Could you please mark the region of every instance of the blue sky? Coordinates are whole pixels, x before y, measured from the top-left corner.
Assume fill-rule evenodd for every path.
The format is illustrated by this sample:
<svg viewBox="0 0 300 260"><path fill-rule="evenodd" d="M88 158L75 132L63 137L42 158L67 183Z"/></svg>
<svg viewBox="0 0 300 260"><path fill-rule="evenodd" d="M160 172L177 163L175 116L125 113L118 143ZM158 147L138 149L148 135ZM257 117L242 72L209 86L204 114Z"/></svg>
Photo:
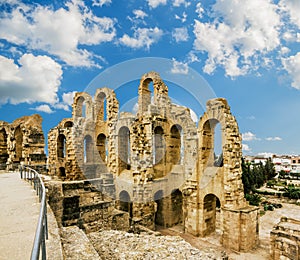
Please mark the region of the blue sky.
<svg viewBox="0 0 300 260"><path fill-rule="evenodd" d="M203 1L187 0L140 0L40 1L32 1L0 0L0 120L11 122L20 116L39 113L44 117L43 128L46 133L62 119L71 116L71 104L74 91L84 91L97 75L120 63L137 58L152 57L164 58L173 62L174 74L186 74L191 69L200 74L216 96L226 98L238 122L243 138L244 154L272 153L283 154L300 154L300 0L207 0ZM170 83L169 93L177 102L187 106L193 103L188 96ZM136 95L138 82L131 82L131 86L123 89L117 99L125 99ZM204 112L196 107L192 108L199 117ZM158 65L157 72L164 74ZM199 85L199 97L203 94ZM109 83L104 84L111 88Z"/></svg>

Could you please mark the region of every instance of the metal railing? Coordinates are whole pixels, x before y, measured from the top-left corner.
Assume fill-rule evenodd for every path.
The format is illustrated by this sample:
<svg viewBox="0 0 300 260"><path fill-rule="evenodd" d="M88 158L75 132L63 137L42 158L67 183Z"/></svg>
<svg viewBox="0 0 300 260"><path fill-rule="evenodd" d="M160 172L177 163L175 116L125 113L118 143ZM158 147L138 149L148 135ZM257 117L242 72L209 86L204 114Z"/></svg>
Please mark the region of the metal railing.
<svg viewBox="0 0 300 260"><path fill-rule="evenodd" d="M43 182L40 176L37 171L27 166L21 165L20 168L20 172L21 178L26 180L33 184L37 194L41 203L40 212L34 240L33 247L31 253L31 260L38 260L40 255L40 251L42 251L42 260L46 260L46 245L45 240L48 239L47 213L46 194L46 190Z"/></svg>

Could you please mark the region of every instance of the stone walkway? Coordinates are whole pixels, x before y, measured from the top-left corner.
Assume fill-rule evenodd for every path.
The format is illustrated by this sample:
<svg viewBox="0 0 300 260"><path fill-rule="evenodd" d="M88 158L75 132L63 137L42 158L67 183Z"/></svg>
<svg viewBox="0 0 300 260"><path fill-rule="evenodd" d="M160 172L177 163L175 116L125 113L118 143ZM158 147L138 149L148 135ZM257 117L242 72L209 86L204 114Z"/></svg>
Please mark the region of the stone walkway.
<svg viewBox="0 0 300 260"><path fill-rule="evenodd" d="M29 183L21 179L19 173L0 173L0 252L0 260L10 259L15 260L22 259L30 259L31 251L33 244L40 208L40 204L35 192Z"/></svg>

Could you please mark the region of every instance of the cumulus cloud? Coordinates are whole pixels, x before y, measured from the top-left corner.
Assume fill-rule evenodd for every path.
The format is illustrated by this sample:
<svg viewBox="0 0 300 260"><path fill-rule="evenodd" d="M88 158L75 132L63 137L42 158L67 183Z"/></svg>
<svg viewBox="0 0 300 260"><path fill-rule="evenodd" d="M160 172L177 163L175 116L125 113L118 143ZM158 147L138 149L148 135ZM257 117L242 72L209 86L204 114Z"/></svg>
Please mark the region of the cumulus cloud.
<svg viewBox="0 0 300 260"><path fill-rule="evenodd" d="M288 14L291 21L293 23L298 26L299 29L300 27L300 2L296 0L282 0L279 2L279 6L282 8L280 9L284 11Z"/></svg>
<svg viewBox="0 0 300 260"><path fill-rule="evenodd" d="M261 139L257 138L255 134L251 132L245 132L247 133L243 133L242 136L243 141L250 141L259 140Z"/></svg>
<svg viewBox="0 0 300 260"><path fill-rule="evenodd" d="M167 1L168 0L147 0L149 7L154 8L158 7L160 5L166 5Z"/></svg>
<svg viewBox="0 0 300 260"><path fill-rule="evenodd" d="M179 20L183 23L186 22L187 18L187 14L184 12L183 11L182 16L177 15L176 13L175 18L175 19Z"/></svg>
<svg viewBox="0 0 300 260"><path fill-rule="evenodd" d="M99 6L102 7L104 5L110 5L112 2L112 0L93 0L93 4L91 5L95 6Z"/></svg>
<svg viewBox="0 0 300 260"><path fill-rule="evenodd" d="M199 18L202 18L204 12L204 8L202 6L200 2L198 3L197 3L195 12L197 13Z"/></svg>
<svg viewBox="0 0 300 260"><path fill-rule="evenodd" d="M171 73L176 74L183 74L187 75L189 71L188 66L188 65L189 64L185 63L175 60L173 57L172 61L173 59L173 67L171 69Z"/></svg>
<svg viewBox="0 0 300 260"><path fill-rule="evenodd" d="M287 58L282 58L282 63L284 68L288 73L292 79L292 81L291 86L295 88L300 90L300 52L298 52L295 56L291 56Z"/></svg>
<svg viewBox="0 0 300 260"><path fill-rule="evenodd" d="M277 136L275 137L267 137L266 140L269 141L281 141L282 139L282 138Z"/></svg>
<svg viewBox="0 0 300 260"><path fill-rule="evenodd" d="M251 149L248 144L242 144L242 149L243 151L247 151L247 152L251 151Z"/></svg>
<svg viewBox="0 0 300 260"><path fill-rule="evenodd" d="M35 56L31 54L24 54L18 61L19 65L14 62L13 60L0 55L0 103L4 104L5 103L17 104L27 102L25 103L42 102L52 104L56 104L58 100L57 93L62 75L62 70L61 65L56 62L48 56Z"/></svg>
<svg viewBox="0 0 300 260"><path fill-rule="evenodd" d="M44 105L40 105L34 108L32 108L32 110L36 110L37 111L46 113L50 114L54 112L50 107L49 105L43 104Z"/></svg>
<svg viewBox="0 0 300 260"><path fill-rule="evenodd" d="M183 41L188 41L189 35L188 36L188 31L186 27L182 27L180 28L174 28L173 33L172 31L172 36L175 40L177 43Z"/></svg>
<svg viewBox="0 0 300 260"><path fill-rule="evenodd" d="M134 32L133 37L128 36L130 35L125 34L119 39L120 43L126 46L136 49L140 48L144 48L149 49L151 45L155 43L160 39L163 34L163 31L157 27L153 27L155 28L140 28L134 29Z"/></svg>
<svg viewBox="0 0 300 260"><path fill-rule="evenodd" d="M194 45L195 50L207 52L208 56L204 69L205 73L212 74L218 65L224 68L226 75L233 77L243 75L256 68L257 64L262 59L270 52L280 46L280 39L279 28L281 23L279 14L277 12L277 6L268 0L254 0L248 1L246 5L242 2L229 0L224 1L218 0L213 6L211 15L212 22L201 22L195 19L194 30L195 38Z"/></svg>
<svg viewBox="0 0 300 260"><path fill-rule="evenodd" d="M148 16L145 12L141 10L135 9L134 11L133 9L133 14L134 14L136 19L143 19Z"/></svg>
<svg viewBox="0 0 300 260"><path fill-rule="evenodd" d="M173 6L178 7L181 5L185 5L183 6L188 7L191 3L185 0L174 0L173 5Z"/></svg>
<svg viewBox="0 0 300 260"><path fill-rule="evenodd" d="M34 6L16 7L10 12L3 13L0 22L1 31L0 32L0 37L11 43L24 46L31 49L38 50L42 50L56 56L67 64L73 66L84 66L88 67L97 65L92 58L93 54L79 45L83 44L88 45L94 45L106 42L112 41L116 33L114 26L115 21L111 18L95 16L82 2L73 0L73 2L68 2L64 8L63 7L53 11L50 7L37 5Z"/></svg>

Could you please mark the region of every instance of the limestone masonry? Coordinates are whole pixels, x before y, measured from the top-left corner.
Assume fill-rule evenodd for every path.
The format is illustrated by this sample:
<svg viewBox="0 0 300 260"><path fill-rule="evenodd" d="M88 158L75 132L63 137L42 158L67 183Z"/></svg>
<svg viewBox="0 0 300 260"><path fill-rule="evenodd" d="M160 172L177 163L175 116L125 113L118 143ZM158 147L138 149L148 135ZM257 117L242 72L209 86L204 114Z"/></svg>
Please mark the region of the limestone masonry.
<svg viewBox="0 0 300 260"><path fill-rule="evenodd" d="M57 180L48 182L49 200L60 225L65 226L76 225L84 229L87 233L105 229L115 229L128 230L129 226L141 225L154 230L156 225L167 227L182 224L185 231L196 236L207 236L218 228L222 235L222 243L225 247L240 251L247 251L258 245L258 228L259 218L258 209L249 205L244 199L241 164L242 149L241 138L237 123L225 99L219 98L208 101L206 111L200 119L198 126L193 122L188 108L172 104L168 94L168 88L156 72L151 72L142 76L138 90L138 110L136 115L126 112L119 113L119 104L114 91L107 88L99 88L93 96L86 92L77 93L74 98L72 118L65 119L48 132L48 152L49 174ZM214 128L220 123L222 138L222 154L216 158L214 150ZM153 84L153 94L149 89L149 83Z"/></svg>

